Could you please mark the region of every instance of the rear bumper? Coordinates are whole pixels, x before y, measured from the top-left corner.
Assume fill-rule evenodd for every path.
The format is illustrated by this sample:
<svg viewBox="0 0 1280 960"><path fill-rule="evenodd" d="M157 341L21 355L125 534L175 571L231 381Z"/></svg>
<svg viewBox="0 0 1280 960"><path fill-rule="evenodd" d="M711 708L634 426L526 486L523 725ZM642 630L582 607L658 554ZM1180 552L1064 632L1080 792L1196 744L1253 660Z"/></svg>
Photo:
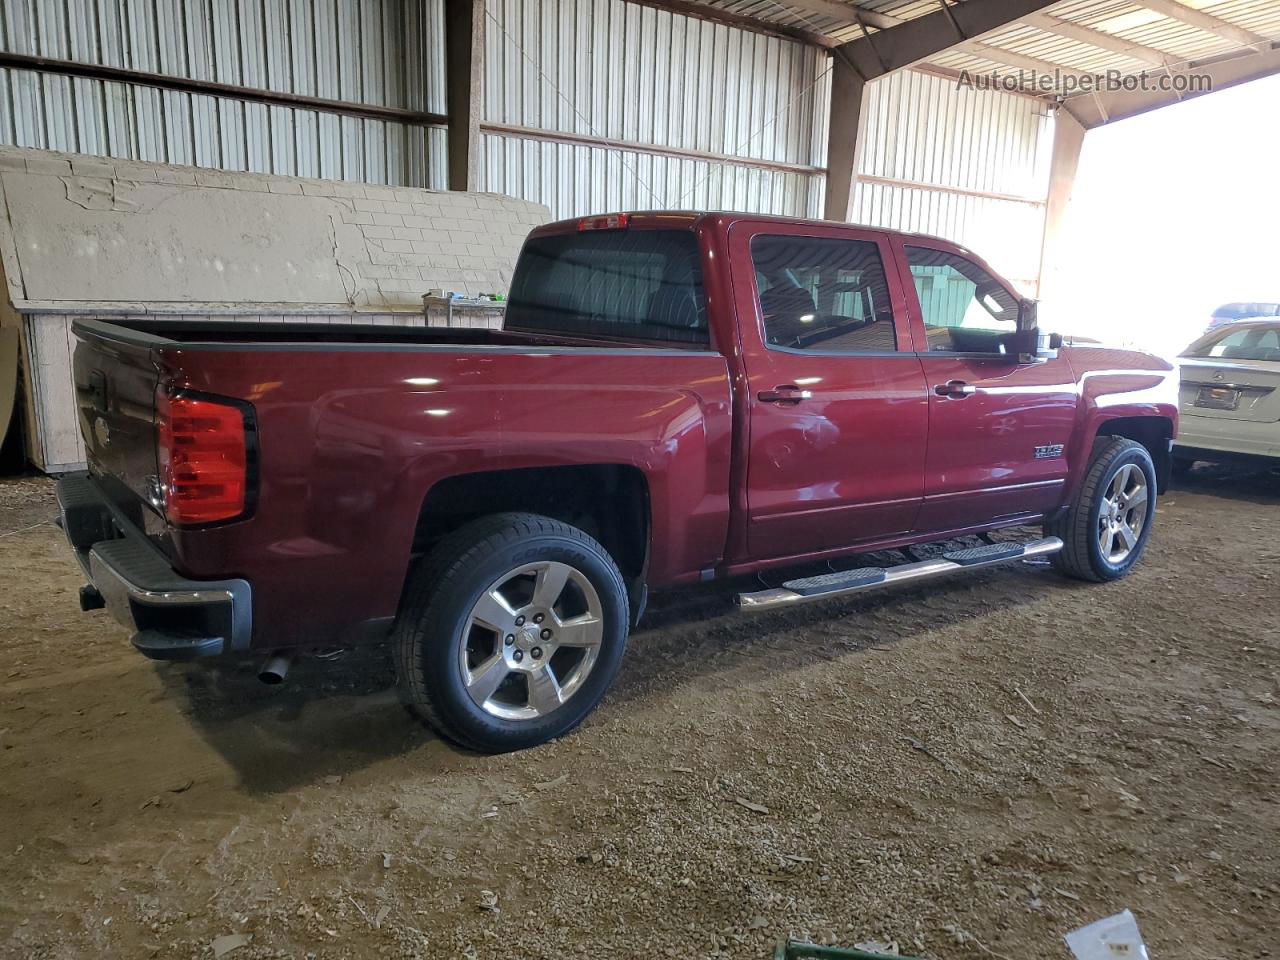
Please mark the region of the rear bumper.
<svg viewBox="0 0 1280 960"><path fill-rule="evenodd" d="M193 581L179 575L167 559L134 524L110 503L92 477L84 473L63 476L57 485L61 525L86 576L114 618L133 632L131 641L140 652L156 660L185 660L249 649L252 624L251 588L246 580Z"/></svg>
<svg viewBox="0 0 1280 960"><path fill-rule="evenodd" d="M1280 423L1197 416L1189 413L1184 409L1180 422L1179 433L1175 441L1175 455L1186 456L1183 449L1217 451L1220 459L1227 459L1226 455L1235 454L1251 457L1280 458ZM1203 459L1215 459L1207 456Z"/></svg>

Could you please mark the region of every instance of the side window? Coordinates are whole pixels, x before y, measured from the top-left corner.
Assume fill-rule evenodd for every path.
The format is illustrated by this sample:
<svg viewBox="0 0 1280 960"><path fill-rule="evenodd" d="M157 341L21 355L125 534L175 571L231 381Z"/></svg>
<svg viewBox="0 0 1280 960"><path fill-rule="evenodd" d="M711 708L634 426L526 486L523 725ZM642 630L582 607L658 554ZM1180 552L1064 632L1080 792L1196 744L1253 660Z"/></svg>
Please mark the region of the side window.
<svg viewBox="0 0 1280 960"><path fill-rule="evenodd" d="M828 353L893 352L897 347L887 281L877 245L869 241L775 235L756 236L750 244L767 346Z"/></svg>
<svg viewBox="0 0 1280 960"><path fill-rule="evenodd" d="M921 309L930 351L1004 353L1004 337L1016 331L1018 307L1017 301L997 279L972 261L955 254L921 247L906 246L906 253Z"/></svg>

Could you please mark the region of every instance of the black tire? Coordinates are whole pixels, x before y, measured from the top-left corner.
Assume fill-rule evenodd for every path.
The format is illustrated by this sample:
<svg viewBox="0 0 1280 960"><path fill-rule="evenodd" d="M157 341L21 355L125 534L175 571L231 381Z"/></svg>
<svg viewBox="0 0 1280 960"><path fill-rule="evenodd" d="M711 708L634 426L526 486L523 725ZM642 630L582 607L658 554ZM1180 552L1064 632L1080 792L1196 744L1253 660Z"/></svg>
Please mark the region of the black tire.
<svg viewBox="0 0 1280 960"><path fill-rule="evenodd" d="M392 637L401 694L409 709L441 735L466 748L487 753L508 752L538 745L571 731L596 707L618 672L625 649L629 624L628 596L622 575L606 550L585 532L560 521L529 513L500 513L477 520L444 537L411 576ZM474 606L499 578L524 566L544 561L566 564L582 574L594 589L602 609L603 635L592 667L571 697L545 715L527 719L505 719L488 713L469 696L461 664L467 639L463 636Z"/></svg>
<svg viewBox="0 0 1280 960"><path fill-rule="evenodd" d="M1067 576L1091 582L1105 582L1119 579L1127 575L1144 552L1155 515L1156 478L1154 465L1146 448L1136 441L1119 437L1100 437L1095 444L1088 468L1067 514L1046 532L1064 540L1063 550L1053 556L1053 565ZM1147 512L1136 542L1124 559L1117 563L1104 556L1099 536L1104 495L1119 472L1130 464L1136 465L1145 478L1147 494Z"/></svg>

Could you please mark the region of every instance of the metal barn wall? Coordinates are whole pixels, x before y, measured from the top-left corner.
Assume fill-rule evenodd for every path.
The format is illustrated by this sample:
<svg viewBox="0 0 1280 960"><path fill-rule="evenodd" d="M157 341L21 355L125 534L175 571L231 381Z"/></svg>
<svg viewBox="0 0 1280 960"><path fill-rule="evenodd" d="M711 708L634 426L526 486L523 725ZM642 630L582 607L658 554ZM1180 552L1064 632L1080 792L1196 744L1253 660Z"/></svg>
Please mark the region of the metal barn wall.
<svg viewBox="0 0 1280 960"><path fill-rule="evenodd" d="M0 0L0 47L4 52L62 59L294 94L439 113L444 113L443 0L147 0ZM442 128L167 90L142 85L0 68L0 143L104 156L250 172L438 188L445 187L445 132Z"/></svg>
<svg viewBox="0 0 1280 960"><path fill-rule="evenodd" d="M718 208L806 216L821 215L829 77L829 56L813 47L617 0L490 0L487 10L485 100L482 161L484 188L547 204L558 218L618 209Z"/></svg>
<svg viewBox="0 0 1280 960"><path fill-rule="evenodd" d="M967 245L1031 296L1037 289L1053 140L1053 114L1045 103L1022 95L957 88L955 80L915 71L903 71L868 85L854 203L856 222L941 236Z"/></svg>

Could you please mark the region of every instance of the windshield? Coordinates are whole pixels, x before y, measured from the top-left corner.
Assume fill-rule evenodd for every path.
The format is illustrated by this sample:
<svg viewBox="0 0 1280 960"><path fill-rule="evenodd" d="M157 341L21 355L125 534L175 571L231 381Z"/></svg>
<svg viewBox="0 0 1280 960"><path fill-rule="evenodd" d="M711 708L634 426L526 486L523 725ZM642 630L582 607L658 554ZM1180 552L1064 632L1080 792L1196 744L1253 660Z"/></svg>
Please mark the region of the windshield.
<svg viewBox="0 0 1280 960"><path fill-rule="evenodd" d="M1264 323L1252 323L1225 330L1215 331L1192 344L1182 356L1194 358L1218 358L1226 360L1273 361L1280 362L1280 324Z"/></svg>
<svg viewBox="0 0 1280 960"><path fill-rule="evenodd" d="M532 238L525 243L518 261L509 297L505 326L512 329L678 343L709 344L709 337L697 245L694 235L686 230L622 230L589 231Z"/></svg>

